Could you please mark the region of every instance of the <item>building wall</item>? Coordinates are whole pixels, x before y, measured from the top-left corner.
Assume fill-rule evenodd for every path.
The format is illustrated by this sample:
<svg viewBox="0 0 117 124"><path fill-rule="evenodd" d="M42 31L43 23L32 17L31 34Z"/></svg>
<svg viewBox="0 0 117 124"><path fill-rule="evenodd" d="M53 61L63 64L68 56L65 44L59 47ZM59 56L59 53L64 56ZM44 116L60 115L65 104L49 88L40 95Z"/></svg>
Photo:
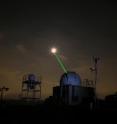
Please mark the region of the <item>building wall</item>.
<svg viewBox="0 0 117 124"><path fill-rule="evenodd" d="M89 87L75 86L68 85L66 86L61 86L63 87L58 86L53 88L53 96L54 98L62 100L64 103L69 104L79 104L83 102L83 101L88 102L93 101L95 96L94 88Z"/></svg>

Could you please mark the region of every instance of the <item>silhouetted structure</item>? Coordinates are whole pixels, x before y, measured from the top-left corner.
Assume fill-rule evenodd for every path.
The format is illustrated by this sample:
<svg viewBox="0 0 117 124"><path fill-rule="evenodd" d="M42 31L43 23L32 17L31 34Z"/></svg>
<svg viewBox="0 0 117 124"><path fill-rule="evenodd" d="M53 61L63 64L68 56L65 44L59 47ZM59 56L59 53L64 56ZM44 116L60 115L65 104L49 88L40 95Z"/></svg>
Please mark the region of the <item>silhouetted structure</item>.
<svg viewBox="0 0 117 124"><path fill-rule="evenodd" d="M26 100L30 99L28 100L35 99L41 99L41 79L40 82L34 74L28 74L30 75L26 75L23 77L22 86L22 98L24 99L28 99Z"/></svg>
<svg viewBox="0 0 117 124"><path fill-rule="evenodd" d="M5 100L4 99L4 93L10 89L4 86L0 88L1 96L1 101Z"/></svg>
<svg viewBox="0 0 117 124"><path fill-rule="evenodd" d="M59 54L58 53L56 48L52 48L51 51L55 56L61 68L64 72L64 73L61 77L60 82L60 86L57 86L53 88L53 99L54 99L60 102L60 103L64 103L70 105L74 105L84 103L82 102L91 103L91 105L94 101L95 96L94 87L87 86L87 85L91 81L87 80L84 82L87 83L87 84L84 85L86 86L82 86L81 84L82 82L80 77L77 73L73 72L69 72L63 62ZM94 58L95 62L95 70L96 74L95 83L96 85L97 71L97 64L98 58ZM92 81L91 83L93 83ZM93 86L93 84L91 85Z"/></svg>
<svg viewBox="0 0 117 124"><path fill-rule="evenodd" d="M109 95L106 96L105 99L106 102L114 102L112 103L116 102L117 104L117 91L116 93Z"/></svg>
<svg viewBox="0 0 117 124"><path fill-rule="evenodd" d="M101 59L98 57L93 56L93 60L94 64L93 67L90 68L91 72L94 72L94 81L92 82L94 82L95 96L95 104L97 102L96 99L97 101L96 90L97 81L98 73L98 61Z"/></svg>
<svg viewBox="0 0 117 124"><path fill-rule="evenodd" d="M62 103L70 105L76 105L85 103L87 104L94 103L94 100L95 94L93 86L92 87L88 85L88 87L84 86L82 86L80 76L74 72L68 72L66 75L66 73L62 75L61 79L60 80L60 86L57 86L53 88L53 95L54 99L58 100Z"/></svg>
<svg viewBox="0 0 117 124"><path fill-rule="evenodd" d="M101 59L98 57L93 57L94 66L91 68L90 69L93 73L94 71L94 76L95 88L96 88L97 81L98 71L98 61Z"/></svg>

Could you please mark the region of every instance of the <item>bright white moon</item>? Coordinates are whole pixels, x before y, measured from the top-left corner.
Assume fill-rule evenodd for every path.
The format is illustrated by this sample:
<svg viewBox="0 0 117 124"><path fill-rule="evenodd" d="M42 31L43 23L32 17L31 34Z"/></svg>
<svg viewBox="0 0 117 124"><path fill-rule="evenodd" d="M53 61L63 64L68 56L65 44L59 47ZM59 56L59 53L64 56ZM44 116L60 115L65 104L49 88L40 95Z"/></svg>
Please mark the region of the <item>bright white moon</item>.
<svg viewBox="0 0 117 124"><path fill-rule="evenodd" d="M54 55L57 51L57 49L56 48L52 48L51 51Z"/></svg>

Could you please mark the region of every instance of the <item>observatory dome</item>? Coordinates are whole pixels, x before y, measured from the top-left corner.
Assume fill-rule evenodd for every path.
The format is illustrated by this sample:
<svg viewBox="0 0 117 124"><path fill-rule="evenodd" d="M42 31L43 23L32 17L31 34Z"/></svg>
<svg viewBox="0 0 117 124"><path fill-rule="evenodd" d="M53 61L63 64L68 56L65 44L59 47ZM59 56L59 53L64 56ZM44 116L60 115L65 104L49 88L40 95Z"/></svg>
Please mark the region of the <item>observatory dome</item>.
<svg viewBox="0 0 117 124"><path fill-rule="evenodd" d="M69 73L65 73L61 76L60 83L61 86L69 85L76 86L80 86L81 82L81 78L80 77L77 73L73 72L67 72Z"/></svg>
<svg viewBox="0 0 117 124"><path fill-rule="evenodd" d="M31 81L36 81L36 76L33 74L29 74L28 76L28 80Z"/></svg>

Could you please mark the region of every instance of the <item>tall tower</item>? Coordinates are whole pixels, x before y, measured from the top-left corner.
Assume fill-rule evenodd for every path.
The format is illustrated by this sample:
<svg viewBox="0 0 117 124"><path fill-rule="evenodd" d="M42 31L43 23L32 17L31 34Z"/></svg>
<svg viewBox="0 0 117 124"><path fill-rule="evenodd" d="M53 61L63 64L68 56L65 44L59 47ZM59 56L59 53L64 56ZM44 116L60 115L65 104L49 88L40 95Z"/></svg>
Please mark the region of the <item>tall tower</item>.
<svg viewBox="0 0 117 124"><path fill-rule="evenodd" d="M41 78L40 80L33 74L27 74L29 75L25 75L23 76L22 85L22 99L32 100L35 99L41 99Z"/></svg>
<svg viewBox="0 0 117 124"><path fill-rule="evenodd" d="M98 63L100 59L101 58L93 56L93 62L94 64L92 68L90 68L91 72L94 72L94 83L95 97L95 106L97 103L97 93L96 95L97 91L97 81L98 77L97 79L98 75Z"/></svg>
<svg viewBox="0 0 117 124"><path fill-rule="evenodd" d="M94 57L93 55L93 63L94 63L93 67L90 68L91 72L94 72L94 78L95 90L96 88L97 81L98 71L98 61L101 59L98 57Z"/></svg>

